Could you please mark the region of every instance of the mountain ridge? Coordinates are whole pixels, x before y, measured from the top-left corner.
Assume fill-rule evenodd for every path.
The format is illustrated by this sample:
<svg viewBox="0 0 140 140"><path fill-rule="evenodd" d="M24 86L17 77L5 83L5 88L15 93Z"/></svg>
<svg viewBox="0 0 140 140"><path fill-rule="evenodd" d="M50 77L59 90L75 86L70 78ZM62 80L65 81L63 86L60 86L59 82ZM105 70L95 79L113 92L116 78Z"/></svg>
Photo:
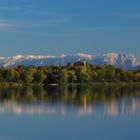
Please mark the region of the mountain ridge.
<svg viewBox="0 0 140 140"><path fill-rule="evenodd" d="M33 65L37 66L50 65L65 65L70 62L70 63L74 63L78 61L86 61L89 63L99 65L107 64L108 65L112 65L116 67L127 69L133 69L133 67L137 67L140 66L140 64L134 55L130 54L122 54L114 52L110 52L110 53L103 54L93 55L82 53L78 53L74 55L68 55L62 54L57 56L53 55L45 55L47 56L39 55L17 55L10 57L0 57L0 67L15 67L21 64L25 65L26 66Z"/></svg>

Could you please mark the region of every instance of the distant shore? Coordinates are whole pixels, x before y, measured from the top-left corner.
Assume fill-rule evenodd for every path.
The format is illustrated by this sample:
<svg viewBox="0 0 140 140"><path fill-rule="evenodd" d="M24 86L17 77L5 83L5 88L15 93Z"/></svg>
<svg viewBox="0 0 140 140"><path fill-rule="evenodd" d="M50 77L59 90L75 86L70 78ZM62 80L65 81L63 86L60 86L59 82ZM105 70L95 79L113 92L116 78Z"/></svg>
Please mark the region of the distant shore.
<svg viewBox="0 0 140 140"><path fill-rule="evenodd" d="M140 86L140 82L100 82L84 83L60 83L58 84L56 83L45 85L41 83L24 83L8 82L0 82L0 88L3 87L16 87L31 86L44 86L44 87L48 86L52 87L65 86Z"/></svg>
<svg viewBox="0 0 140 140"><path fill-rule="evenodd" d="M102 83L109 84L113 83L117 84L132 83L140 83L140 71L125 70L123 69L114 67L110 65L96 65L90 64L86 62L81 62L79 61L73 64L69 63L67 65L63 66L43 66L39 67L33 66L32 65L27 67L23 65L19 65L18 67L14 68L0 68L0 84L3 85L28 85L35 84L47 86L48 85L52 86L56 86L64 84L70 85L87 84L91 84Z"/></svg>

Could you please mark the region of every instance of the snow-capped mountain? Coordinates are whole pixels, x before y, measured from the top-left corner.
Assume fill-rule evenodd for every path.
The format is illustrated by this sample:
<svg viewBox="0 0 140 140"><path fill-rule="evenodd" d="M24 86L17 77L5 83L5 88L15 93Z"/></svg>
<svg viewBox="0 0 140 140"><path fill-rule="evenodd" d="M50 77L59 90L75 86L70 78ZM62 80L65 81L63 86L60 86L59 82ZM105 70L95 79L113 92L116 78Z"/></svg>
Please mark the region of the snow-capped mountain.
<svg viewBox="0 0 140 140"><path fill-rule="evenodd" d="M133 67L132 70L137 70L135 71L139 70L140 72L140 65Z"/></svg>
<svg viewBox="0 0 140 140"><path fill-rule="evenodd" d="M132 69L132 68L137 66L140 65L140 63L139 63L134 55L128 55L116 53L112 52L114 53L101 54L97 55L91 55L87 54L79 53L75 55L64 55L64 54L57 56L43 56L25 55L19 55L11 57L0 57L0 67L15 67L19 65L20 64L22 64L26 66L33 65L37 66L50 65L66 65L68 62L73 63L77 62L78 61L86 61L92 64L100 65L105 64L109 64L114 66L117 67L128 69Z"/></svg>

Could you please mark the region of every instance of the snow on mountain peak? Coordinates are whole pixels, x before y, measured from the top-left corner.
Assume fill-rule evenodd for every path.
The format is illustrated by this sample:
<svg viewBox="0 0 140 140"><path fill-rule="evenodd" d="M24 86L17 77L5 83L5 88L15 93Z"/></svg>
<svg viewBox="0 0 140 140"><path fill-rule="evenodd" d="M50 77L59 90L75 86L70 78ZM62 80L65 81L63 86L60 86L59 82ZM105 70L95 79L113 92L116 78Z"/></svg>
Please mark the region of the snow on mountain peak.
<svg viewBox="0 0 140 140"><path fill-rule="evenodd" d="M60 56L59 54L59 58L63 59L66 55L65 54L61 54Z"/></svg>
<svg viewBox="0 0 140 140"><path fill-rule="evenodd" d="M93 55L86 54L82 53L78 53L77 56L88 60L92 60L93 56Z"/></svg>
<svg viewBox="0 0 140 140"><path fill-rule="evenodd" d="M116 64L116 60L117 60L119 54L115 52L111 53L108 53L103 55L104 59L104 60L107 64L111 64L112 65Z"/></svg>
<svg viewBox="0 0 140 140"><path fill-rule="evenodd" d="M5 67L14 67L20 65L18 64L22 64L26 66L33 65L37 66L50 65L66 65L68 62L73 63L77 62L78 61L86 61L92 64L100 65L105 64L114 65L112 66L123 68L130 69L139 65L140 65L140 64L137 60L135 56L130 54L129 55L116 53L117 52L112 52L110 53L97 55L93 55L81 53L79 53L75 55L68 55L62 54L58 56L54 56L50 55L46 56L38 55L39 56L31 55L18 55L11 57L0 57L0 67L4 66Z"/></svg>

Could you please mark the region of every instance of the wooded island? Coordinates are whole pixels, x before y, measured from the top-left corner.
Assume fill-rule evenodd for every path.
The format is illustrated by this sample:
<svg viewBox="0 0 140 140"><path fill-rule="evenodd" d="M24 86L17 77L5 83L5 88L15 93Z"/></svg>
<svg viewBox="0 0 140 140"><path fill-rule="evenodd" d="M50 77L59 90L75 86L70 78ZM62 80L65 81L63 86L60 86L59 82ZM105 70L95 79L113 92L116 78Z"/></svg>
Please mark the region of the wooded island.
<svg viewBox="0 0 140 140"><path fill-rule="evenodd" d="M48 84L52 84L71 83L83 83L102 82L140 82L140 71L125 70L120 68L116 68L110 65L98 65L89 64L82 62L77 62L73 64L69 63L65 66L42 66L38 67L34 66L29 66L25 67L24 65L19 65L18 67L14 68L0 68L0 82L9 82L28 83L41 83L46 85Z"/></svg>

